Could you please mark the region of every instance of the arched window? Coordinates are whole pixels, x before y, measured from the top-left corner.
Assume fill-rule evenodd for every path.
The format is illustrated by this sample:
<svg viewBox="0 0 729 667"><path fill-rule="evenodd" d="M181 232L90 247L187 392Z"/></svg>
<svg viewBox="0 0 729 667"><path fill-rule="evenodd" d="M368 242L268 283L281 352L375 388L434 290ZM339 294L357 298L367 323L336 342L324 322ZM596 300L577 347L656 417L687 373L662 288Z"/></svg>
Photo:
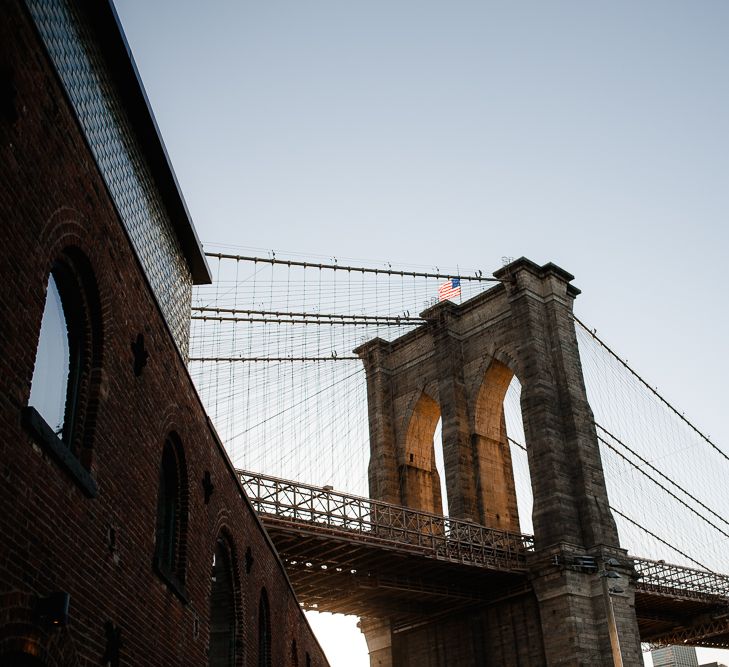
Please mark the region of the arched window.
<svg viewBox="0 0 729 667"><path fill-rule="evenodd" d="M59 266L49 277L46 299L42 320L29 400L29 405L34 407L44 419L55 435L68 445L72 431L75 391L78 383L79 367L79 353L84 341L78 339L83 336L83 329L77 328L67 315L68 307L64 308L57 281L62 270ZM66 414L67 401L70 408L68 418Z"/></svg>
<svg viewBox="0 0 729 667"><path fill-rule="evenodd" d="M210 628L209 667L231 667L235 664L236 654L236 600L234 564L230 548L225 538L219 538L216 543L212 568L210 602Z"/></svg>
<svg viewBox="0 0 729 667"><path fill-rule="evenodd" d="M293 639L291 645L291 667L298 667L299 663L298 658L298 649L296 639Z"/></svg>
<svg viewBox="0 0 729 667"><path fill-rule="evenodd" d="M28 406L24 411L24 421L39 444L44 447L90 496L96 495L96 483L88 472L91 464L91 448L97 401L96 395L101 361L101 327L100 310L95 282L88 260L75 248L67 248L53 264L50 271L31 384Z"/></svg>
<svg viewBox="0 0 729 667"><path fill-rule="evenodd" d="M271 667L272 663L271 646L271 633L270 610L266 591L264 587L261 592L259 604L258 635L258 667Z"/></svg>
<svg viewBox="0 0 729 667"><path fill-rule="evenodd" d="M154 565L157 571L178 596L187 602L187 594L184 588L185 576L187 513L188 498L187 493L187 479L183 448L178 438L172 433L164 443L159 479L155 555Z"/></svg>

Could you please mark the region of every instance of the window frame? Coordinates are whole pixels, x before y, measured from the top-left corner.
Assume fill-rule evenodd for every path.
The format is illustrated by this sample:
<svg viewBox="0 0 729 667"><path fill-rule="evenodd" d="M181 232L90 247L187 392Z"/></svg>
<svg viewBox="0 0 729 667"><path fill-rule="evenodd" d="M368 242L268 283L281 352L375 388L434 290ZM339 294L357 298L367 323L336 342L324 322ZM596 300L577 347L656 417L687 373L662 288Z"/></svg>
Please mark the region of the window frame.
<svg viewBox="0 0 729 667"><path fill-rule="evenodd" d="M297 642L295 638L293 638L291 644L291 667L299 667L298 650Z"/></svg>
<svg viewBox="0 0 729 667"><path fill-rule="evenodd" d="M21 422L37 445L52 457L90 499L98 496L98 486L91 472L91 447L95 422L95 411L90 409L98 400L98 370L101 366L102 330L98 294L92 270L86 257L77 248L66 248L51 264L46 281L41 319L48 305L51 276L59 294L66 331L69 359L68 377L66 383L63 429L60 435L56 433L36 407L29 404L21 409ZM38 361L38 354L41 340L39 328L33 372Z"/></svg>
<svg viewBox="0 0 729 667"><path fill-rule="evenodd" d="M158 487L153 568L168 587L186 605L189 601L189 595L185 586L186 572L186 552L188 505L188 494L187 473L183 447L181 441L174 433L170 433L164 441L159 469L159 483ZM170 516L170 501L174 506Z"/></svg>
<svg viewBox="0 0 729 667"><path fill-rule="evenodd" d="M238 570L239 566L236 547L227 530L221 530L214 544L213 557L213 566L211 570L211 585L209 603L209 624L208 665L221 664L212 661L214 657L212 653L213 639L212 623L215 615L213 607L214 595L220 595L221 590L215 588L217 582L214 576L221 564L217 562L218 552L222 557L222 569L228 580L228 589L226 595L230 604L228 611L230 615L229 619L228 648L228 664L236 666L243 664L243 642L241 584Z"/></svg>

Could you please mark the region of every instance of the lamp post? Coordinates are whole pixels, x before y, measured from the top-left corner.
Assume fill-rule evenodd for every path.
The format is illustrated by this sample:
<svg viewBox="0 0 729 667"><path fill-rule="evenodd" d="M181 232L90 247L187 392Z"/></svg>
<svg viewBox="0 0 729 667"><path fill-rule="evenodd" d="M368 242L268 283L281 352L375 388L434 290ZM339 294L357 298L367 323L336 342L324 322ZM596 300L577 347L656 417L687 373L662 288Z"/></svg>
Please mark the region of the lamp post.
<svg viewBox="0 0 729 667"><path fill-rule="evenodd" d="M618 573L607 568L619 565L617 560L611 558L604 562L604 569L599 572L601 580L602 590L608 622L608 627L614 667L623 667L623 663L616 623L613 604L611 596L612 592L622 592L622 589L616 587L610 588L609 581L621 578Z"/></svg>

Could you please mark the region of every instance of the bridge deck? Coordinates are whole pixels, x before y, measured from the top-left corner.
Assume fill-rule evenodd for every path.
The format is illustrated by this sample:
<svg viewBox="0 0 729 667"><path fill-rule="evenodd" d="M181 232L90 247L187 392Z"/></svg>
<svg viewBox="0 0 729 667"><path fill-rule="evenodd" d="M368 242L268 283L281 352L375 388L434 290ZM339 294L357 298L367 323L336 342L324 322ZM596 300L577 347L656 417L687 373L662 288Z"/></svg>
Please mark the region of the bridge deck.
<svg viewBox="0 0 729 667"><path fill-rule="evenodd" d="M647 559L634 559L636 574L636 609L641 637L645 642L665 644L679 644L688 643L696 645L729 648L729 577L691 568L682 567Z"/></svg>
<svg viewBox="0 0 729 667"><path fill-rule="evenodd" d="M449 612L529 593L531 589L527 576L527 562L533 550L532 536L495 530L474 524L334 491L327 487L316 487L239 470L241 483L264 523L280 555L303 607L353 615L396 618L400 625L441 615L446 599ZM632 559L635 570L636 610L642 641L657 643L689 643L695 645L729 647L729 576L643 559Z"/></svg>

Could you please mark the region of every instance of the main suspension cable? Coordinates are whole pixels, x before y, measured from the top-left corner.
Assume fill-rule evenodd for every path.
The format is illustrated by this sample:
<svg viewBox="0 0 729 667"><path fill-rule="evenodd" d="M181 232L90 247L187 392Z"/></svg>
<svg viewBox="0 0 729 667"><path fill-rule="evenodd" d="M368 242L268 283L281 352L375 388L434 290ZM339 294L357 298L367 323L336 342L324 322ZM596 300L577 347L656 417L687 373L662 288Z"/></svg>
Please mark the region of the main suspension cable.
<svg viewBox="0 0 729 667"><path fill-rule="evenodd" d="M627 516L622 512L611 505L609 505L610 509L614 512L637 528L643 531L661 543L695 564L712 574L717 574L706 566L654 533L641 524Z"/></svg>
<svg viewBox="0 0 729 667"><path fill-rule="evenodd" d="M332 356L314 357L219 357L190 357L189 362L271 362L275 363L284 362L320 362L343 361L359 361L361 357L353 356L344 356L330 355Z"/></svg>
<svg viewBox="0 0 729 667"><path fill-rule="evenodd" d="M665 480L678 489L696 503L715 517L729 526L729 520L720 515L678 484L648 461L629 446L596 422L594 422L595 426L628 451ZM598 439L602 442L606 442L601 438L598 434Z"/></svg>
<svg viewBox="0 0 729 667"><path fill-rule="evenodd" d="M714 573L711 569L690 556L680 549L654 533L641 524L632 519L616 508L612 505L609 505L609 508L624 519L636 527L671 549L681 555L708 572ZM526 446L512 438L507 436L509 442L525 452L527 451ZM627 462L637 468L637 466L629 461ZM619 452L615 451L619 456L623 456ZM649 477L653 482L652 478Z"/></svg>
<svg viewBox="0 0 729 667"><path fill-rule="evenodd" d="M704 516L680 498L658 481L651 476L614 447L613 445L599 435L597 435L598 441L602 443L612 450L616 454L643 475L651 481L695 515L727 538L729 538L729 534Z"/></svg>
<svg viewBox="0 0 729 667"><path fill-rule="evenodd" d="M337 326L369 326L402 327L422 324L423 320L415 320L411 318L402 318L394 317L388 318L377 316L353 316L348 319L319 319L313 314L304 318L238 316L234 315L228 316L203 314L201 315L193 315L190 319L196 321L210 321L236 323L288 324L305 324Z"/></svg>
<svg viewBox="0 0 729 667"><path fill-rule="evenodd" d="M256 315L289 318L308 318L335 320L342 320L347 323L353 320L387 324L391 323L400 324L422 324L426 322L425 318L411 317L408 313L401 316L334 314L329 313L307 312L278 311L245 309L193 306L192 312L209 313L252 316ZM215 320L214 316L194 317L194 319L208 319ZM223 321L238 321L232 318L227 318Z"/></svg>
<svg viewBox="0 0 729 667"><path fill-rule="evenodd" d="M390 275L404 277L417 277L443 279L456 279L464 281L485 282L493 282L497 283L508 282L508 280L482 276L480 270L475 276L422 272L418 272L345 265L308 262L282 259L235 255L220 253L204 253L208 257L213 257L219 259L227 259L257 263L264 263L284 265L290 267L294 266L306 268L311 268L362 273L370 273L382 275Z"/></svg>
<svg viewBox="0 0 729 667"><path fill-rule="evenodd" d="M589 335L627 370L644 386L699 436L722 456L725 460L729 461L729 454L726 453L719 447L706 435L702 432L654 388L650 385L606 344L603 340L598 337L594 331L589 329L580 319L573 315L574 319Z"/></svg>

